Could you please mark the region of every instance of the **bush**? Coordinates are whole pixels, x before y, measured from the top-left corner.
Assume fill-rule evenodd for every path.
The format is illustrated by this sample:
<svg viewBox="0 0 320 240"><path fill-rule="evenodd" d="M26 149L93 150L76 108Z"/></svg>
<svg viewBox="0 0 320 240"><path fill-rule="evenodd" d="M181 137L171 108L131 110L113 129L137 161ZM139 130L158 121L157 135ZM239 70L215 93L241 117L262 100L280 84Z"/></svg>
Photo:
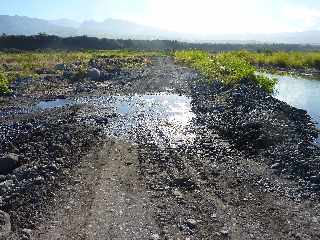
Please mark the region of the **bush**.
<svg viewBox="0 0 320 240"><path fill-rule="evenodd" d="M261 76L256 74L256 68L247 61L246 58L247 56L245 52L242 52L238 54L230 53L222 53L214 55L210 55L209 53L201 51L179 51L175 53L176 60L189 64L205 76L209 80L217 79L228 85L233 85L238 83L242 80L250 80L256 82L260 87L266 91L271 93L273 91L277 81L266 76Z"/></svg>
<svg viewBox="0 0 320 240"><path fill-rule="evenodd" d="M0 73L0 94L10 93L8 92L10 92L9 87L9 83L5 75L1 72Z"/></svg>
<svg viewBox="0 0 320 240"><path fill-rule="evenodd" d="M274 90L278 80L275 78L270 78L266 76L260 75L255 75L255 80L261 88L270 93L272 93Z"/></svg>

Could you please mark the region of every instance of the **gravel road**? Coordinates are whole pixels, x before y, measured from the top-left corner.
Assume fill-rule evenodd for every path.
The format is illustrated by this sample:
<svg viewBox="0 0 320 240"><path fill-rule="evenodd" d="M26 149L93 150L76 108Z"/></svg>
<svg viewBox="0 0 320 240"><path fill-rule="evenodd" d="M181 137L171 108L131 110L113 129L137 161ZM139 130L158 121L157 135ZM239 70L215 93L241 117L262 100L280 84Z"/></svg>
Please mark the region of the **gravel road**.
<svg viewBox="0 0 320 240"><path fill-rule="evenodd" d="M81 239L85 240L104 239L184 239L320 239L320 208L319 201L320 179L320 148L312 142L318 136L318 131L305 111L293 108L263 92L251 82L244 82L232 89L215 82L209 84L193 70L177 64L169 57L153 57L150 64L141 69L123 70L110 78L98 81L87 80L76 82L65 79L50 82L55 88L48 92L32 92L32 81L17 90L17 96L6 98L0 110L1 122L1 139L0 150L2 158L16 158L18 163L14 170L0 176L1 210L9 214L11 222L1 221L3 239ZM47 76L35 84L47 86ZM10 235L5 236L8 224L12 227ZM102 59L94 67L101 66Z"/></svg>

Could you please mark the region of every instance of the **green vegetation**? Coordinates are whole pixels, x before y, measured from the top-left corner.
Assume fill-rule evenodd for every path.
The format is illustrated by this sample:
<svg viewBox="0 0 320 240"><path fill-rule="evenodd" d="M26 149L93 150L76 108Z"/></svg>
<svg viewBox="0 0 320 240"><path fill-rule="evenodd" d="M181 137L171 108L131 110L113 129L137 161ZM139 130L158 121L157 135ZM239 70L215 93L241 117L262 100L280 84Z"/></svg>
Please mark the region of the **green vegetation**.
<svg viewBox="0 0 320 240"><path fill-rule="evenodd" d="M9 83L5 75L3 74L5 73L0 72L0 94L6 93L10 92L9 88L8 84L9 86Z"/></svg>
<svg viewBox="0 0 320 240"><path fill-rule="evenodd" d="M79 78L84 76L90 60L97 58L104 57L127 58L127 61L123 61L123 66L121 67L128 68L140 67L144 64L133 61L130 61L130 58L137 57L145 57L163 55L163 52L147 52L139 51L117 50L95 50L93 51L59 51L31 52L9 53L0 52L0 92L9 92L8 84L18 78L23 78L32 76L34 78L38 78L38 69L53 69L58 64L68 64L79 61L81 64L79 68L79 72L75 76Z"/></svg>
<svg viewBox="0 0 320 240"><path fill-rule="evenodd" d="M243 51L235 51L231 53L234 55L245 59L252 64L259 66L269 67L297 69L307 69L314 68L320 71L320 52L287 52L279 51L273 52L269 51L261 52L256 52L241 50Z"/></svg>
<svg viewBox="0 0 320 240"><path fill-rule="evenodd" d="M242 80L251 80L255 82L263 89L268 92L272 92L274 89L277 80L256 74L256 68L249 63L245 58L238 56L233 53L228 53L210 54L206 52L202 51L190 51L179 51L175 52L175 56L177 60L185 63L190 65L197 70L203 74L207 79L212 80L216 79L220 80L225 84L229 85L233 85L238 83Z"/></svg>
<svg viewBox="0 0 320 240"><path fill-rule="evenodd" d="M160 55L163 53L157 52L140 52L136 51L116 50L110 50L108 51L84 51L68 52L64 51L38 52L9 53L0 53L0 66L4 64L9 65L11 69L17 72L21 72L25 74L35 74L37 69L42 68L54 68L54 66L60 63L66 64L77 61L80 61L85 64L89 62L90 59L101 57L120 57L149 56Z"/></svg>
<svg viewBox="0 0 320 240"><path fill-rule="evenodd" d="M0 64L4 64L10 66L10 69L23 72L32 74L37 68L52 68L58 63L68 63L70 62L88 58L88 54L77 52L66 53L62 52L43 53L39 53L31 52L33 53L26 52L28 53L4 53L0 54Z"/></svg>

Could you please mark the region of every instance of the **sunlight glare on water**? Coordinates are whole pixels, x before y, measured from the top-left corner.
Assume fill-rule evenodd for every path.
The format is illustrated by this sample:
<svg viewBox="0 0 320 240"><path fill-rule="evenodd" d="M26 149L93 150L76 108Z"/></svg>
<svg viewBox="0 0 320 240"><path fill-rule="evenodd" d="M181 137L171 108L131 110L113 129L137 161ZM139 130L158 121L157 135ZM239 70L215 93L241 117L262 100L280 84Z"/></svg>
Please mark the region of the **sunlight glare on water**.
<svg viewBox="0 0 320 240"><path fill-rule="evenodd" d="M194 138L193 134L189 131L188 126L191 122L194 116L191 110L191 99L185 96L181 96L173 94L162 93L157 95L144 95L122 96L111 96L89 97L77 98L76 103L81 104L85 103L96 108L96 116L91 116L91 120L99 116L103 117L112 113L116 114L118 117L113 120L106 128L106 132L119 137L128 137L132 138L133 133L139 134L139 131L148 131L158 145L164 146L169 143L169 145L174 146L181 144L181 143L192 142Z"/></svg>

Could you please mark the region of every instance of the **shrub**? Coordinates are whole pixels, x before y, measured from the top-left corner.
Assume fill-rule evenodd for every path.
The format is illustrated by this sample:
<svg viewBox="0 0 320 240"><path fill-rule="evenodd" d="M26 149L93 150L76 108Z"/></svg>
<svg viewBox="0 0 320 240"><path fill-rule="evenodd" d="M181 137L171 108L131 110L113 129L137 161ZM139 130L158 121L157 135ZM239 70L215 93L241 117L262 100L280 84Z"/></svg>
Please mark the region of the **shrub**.
<svg viewBox="0 0 320 240"><path fill-rule="evenodd" d="M270 78L266 76L261 76L256 74L256 68L247 61L245 56L247 56L245 52L242 52L238 54L230 53L221 53L214 55L210 55L209 53L201 51L179 51L175 53L176 60L189 64L205 76L209 80L217 79L228 85L233 85L238 83L242 80L250 80L255 82L263 89L268 92L272 92L276 84L276 80Z"/></svg>
<svg viewBox="0 0 320 240"><path fill-rule="evenodd" d="M10 92L9 87L9 83L5 75L1 72L0 73L0 94L2 94Z"/></svg>

